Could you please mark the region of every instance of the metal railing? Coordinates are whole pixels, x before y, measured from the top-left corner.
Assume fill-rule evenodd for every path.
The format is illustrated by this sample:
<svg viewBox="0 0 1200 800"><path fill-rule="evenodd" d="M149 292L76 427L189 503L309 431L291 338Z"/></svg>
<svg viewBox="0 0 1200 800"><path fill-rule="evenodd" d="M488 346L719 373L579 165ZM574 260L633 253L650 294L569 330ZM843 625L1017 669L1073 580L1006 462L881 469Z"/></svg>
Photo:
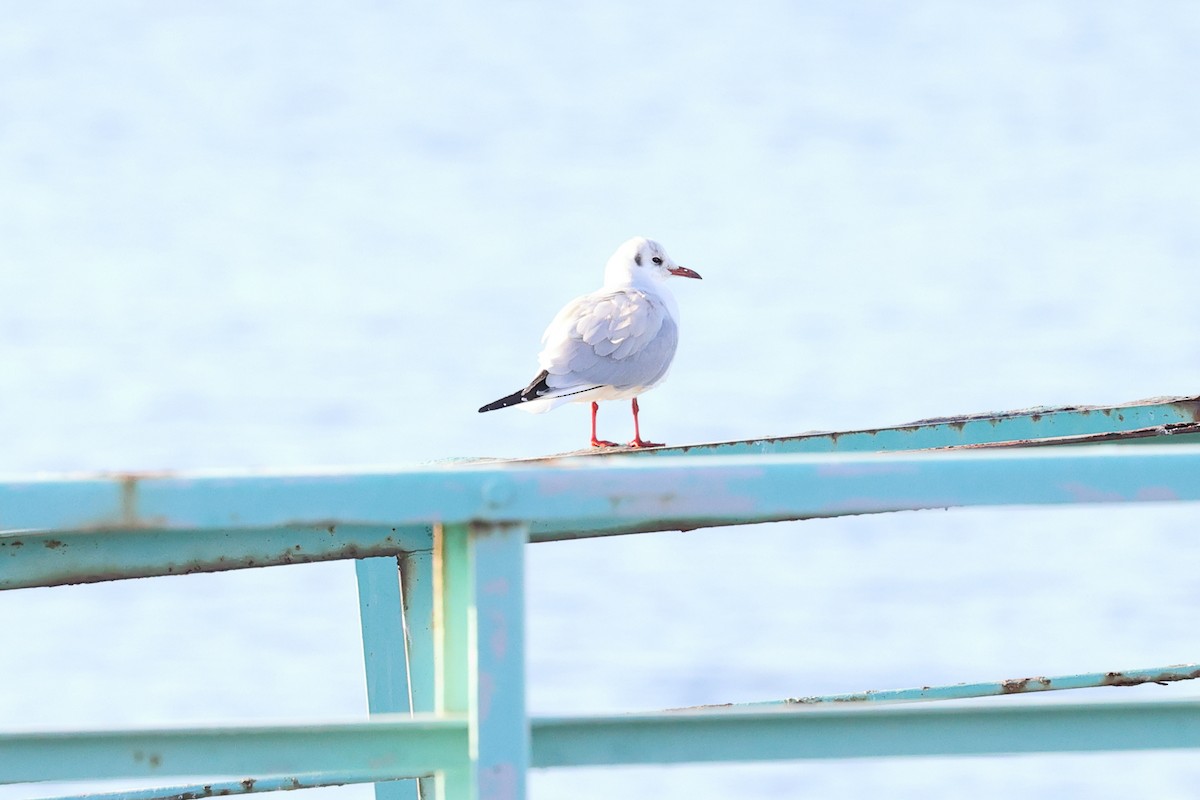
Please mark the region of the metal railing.
<svg viewBox="0 0 1200 800"><path fill-rule="evenodd" d="M0 783L245 775L233 780L102 795L123 800L231 795L349 783L375 783L379 800L417 797L431 798L519 798L532 767L1200 747L1200 705L1185 701L1023 706L940 707L929 703L892 703L1194 679L1200 664L884 691L625 715L530 719L525 707L524 550L527 543L605 535L956 506L1200 501L1200 398L1172 398L1104 408L1062 408L936 420L880 430L798 436L647 451L452 465L398 471L333 474L119 474L0 482L0 590L356 558L370 716L356 722L0 734Z"/></svg>

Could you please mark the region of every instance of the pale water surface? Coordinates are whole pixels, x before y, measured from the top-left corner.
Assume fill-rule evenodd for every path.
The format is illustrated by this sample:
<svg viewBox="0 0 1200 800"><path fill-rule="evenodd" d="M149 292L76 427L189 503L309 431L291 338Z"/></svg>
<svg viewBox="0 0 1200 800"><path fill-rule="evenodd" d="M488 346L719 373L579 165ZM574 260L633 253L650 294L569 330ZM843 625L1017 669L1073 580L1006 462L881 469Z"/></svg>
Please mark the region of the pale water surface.
<svg viewBox="0 0 1200 800"><path fill-rule="evenodd" d="M674 443L879 425L950 413L1199 392L1200 12L1193 3L689 3L483 4L138 2L5 4L0 42L0 473L68 470L409 464L452 456L518 456L574 449L586 440L586 409L573 406L542 417L474 410L532 377L539 333L563 301L598 285L603 260L627 236L652 235L706 280L679 286L683 339L671 380L643 402L645 432ZM1187 507L930 512L531 547L531 704L536 713L626 710L1198 661L1197 510ZM0 594L0 729L356 716L365 712L352 566L342 563ZM536 773L534 798L1193 797L1200 778L1195 753L816 763ZM1093 698L1197 696L1194 687L1094 691ZM602 434L629 437L624 407L603 411ZM365 786L309 792L309 797L367 799ZM2 800L32 796L10 786Z"/></svg>

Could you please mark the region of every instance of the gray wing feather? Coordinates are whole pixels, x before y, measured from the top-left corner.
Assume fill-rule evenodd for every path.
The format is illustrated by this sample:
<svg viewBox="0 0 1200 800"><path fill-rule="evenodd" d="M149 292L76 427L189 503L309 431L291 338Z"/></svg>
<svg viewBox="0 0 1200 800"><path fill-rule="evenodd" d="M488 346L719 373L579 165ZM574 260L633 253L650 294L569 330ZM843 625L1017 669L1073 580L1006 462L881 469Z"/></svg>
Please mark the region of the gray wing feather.
<svg viewBox="0 0 1200 800"><path fill-rule="evenodd" d="M612 386L623 388L654 385L665 375L674 356L678 339L677 327L663 303L641 291L626 290L582 296L564 308L548 328L544 337L545 347L538 358L542 368L548 370L547 383L551 388L570 389L585 386Z"/></svg>

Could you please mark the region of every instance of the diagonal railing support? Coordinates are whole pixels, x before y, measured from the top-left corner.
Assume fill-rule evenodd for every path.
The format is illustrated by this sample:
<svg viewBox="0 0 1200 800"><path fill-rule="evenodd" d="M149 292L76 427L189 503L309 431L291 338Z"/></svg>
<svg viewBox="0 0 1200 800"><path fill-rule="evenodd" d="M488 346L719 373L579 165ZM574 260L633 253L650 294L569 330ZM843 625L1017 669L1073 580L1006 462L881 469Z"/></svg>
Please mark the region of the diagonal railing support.
<svg viewBox="0 0 1200 800"><path fill-rule="evenodd" d="M355 565L360 607L360 617L369 712L373 715L384 714L411 713L413 708L407 655L398 561L394 558L371 558L356 560ZM418 800L416 783L406 782L383 782L375 784L375 800Z"/></svg>

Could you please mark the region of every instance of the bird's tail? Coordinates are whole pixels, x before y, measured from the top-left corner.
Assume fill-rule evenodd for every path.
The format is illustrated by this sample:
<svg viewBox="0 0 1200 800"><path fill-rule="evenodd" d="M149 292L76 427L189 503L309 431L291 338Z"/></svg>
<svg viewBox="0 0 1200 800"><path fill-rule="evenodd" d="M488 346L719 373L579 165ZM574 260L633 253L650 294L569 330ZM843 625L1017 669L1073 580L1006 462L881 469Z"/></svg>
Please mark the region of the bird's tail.
<svg viewBox="0 0 1200 800"><path fill-rule="evenodd" d="M487 404L478 409L479 413L483 413L500 409L537 399L544 393L550 390L545 380L549 375L548 371L543 370L528 386L518 391Z"/></svg>

